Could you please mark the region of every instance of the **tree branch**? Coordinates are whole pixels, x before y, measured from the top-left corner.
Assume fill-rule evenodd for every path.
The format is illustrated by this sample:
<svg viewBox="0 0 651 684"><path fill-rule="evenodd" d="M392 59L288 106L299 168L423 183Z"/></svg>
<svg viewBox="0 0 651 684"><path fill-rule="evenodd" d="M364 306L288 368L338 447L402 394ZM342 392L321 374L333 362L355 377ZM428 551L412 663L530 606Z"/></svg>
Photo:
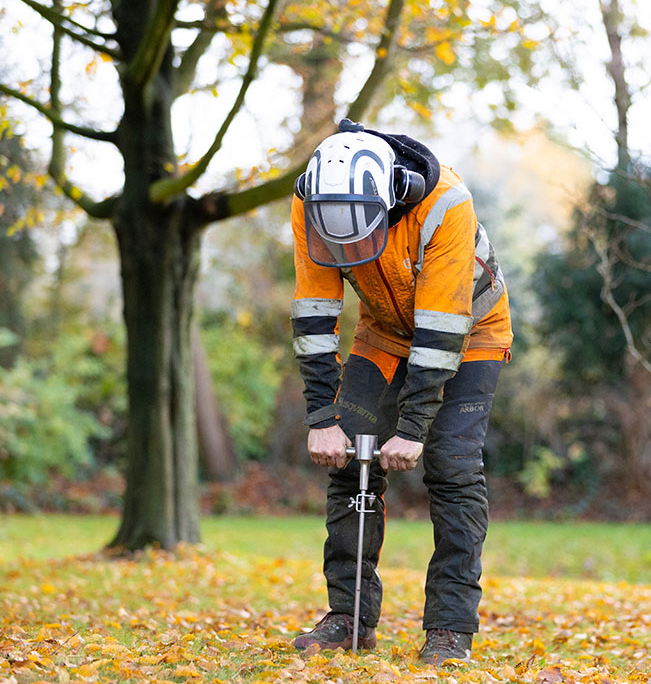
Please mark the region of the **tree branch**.
<svg viewBox="0 0 651 684"><path fill-rule="evenodd" d="M64 131L63 127L53 124L51 158L48 168L48 172L65 194L90 215L97 218L109 218L116 203L109 200L99 204L95 202L65 178L64 169L65 162ZM60 78L61 44L62 28L54 22L50 78L50 109L48 113L61 121L60 112L61 108L60 97L61 80ZM53 12L58 13L61 9L61 0L53 0Z"/></svg>
<svg viewBox="0 0 651 684"><path fill-rule="evenodd" d="M97 219L111 219L116 212L119 200L119 196L112 196L102 201L95 201L71 182L59 168L50 163L48 168L48 172L63 193L90 216Z"/></svg>
<svg viewBox="0 0 651 684"><path fill-rule="evenodd" d="M75 30L64 25L65 21L75 28L82 31L87 34L90 34L107 39L114 38L109 34L105 34L86 27L61 14L59 14L51 8L44 6L33 0L22 0L23 3L27 5L38 13L44 18L65 33L65 34L79 42L97 51L108 55L113 59L117 61L122 59L121 54L116 50L104 45L98 44L86 36L75 32Z"/></svg>
<svg viewBox="0 0 651 684"><path fill-rule="evenodd" d="M210 45L217 31L214 25L214 20L224 12L224 5L223 0L210 0L206 8L204 20L198 23L203 24L193 42L186 50L179 65L175 71L174 94L175 99L186 92L189 88L195 75L198 62ZM204 28L211 24L213 24L212 29Z"/></svg>
<svg viewBox="0 0 651 684"><path fill-rule="evenodd" d="M224 192L216 192L208 193L193 202L193 210L195 214L195 218L199 226L245 213L267 203L281 198L291 193L295 179L304 171L307 165L307 160L294 167L282 175L261 185L232 193Z"/></svg>
<svg viewBox="0 0 651 684"><path fill-rule="evenodd" d="M127 68L125 78L134 88L141 89L151 82L159 67L169 44L170 35L174 25L174 18L179 0L160 0L155 5L155 10L143 32L137 52Z"/></svg>
<svg viewBox="0 0 651 684"><path fill-rule="evenodd" d="M209 163L221 146L225 135L233 120L243 105L246 93L256 74L257 66L265 39L269 31L278 0L269 0L262 17L251 50L247 71L242 80L240 90L232 107L221 126L213 142L208 150L199 161L194 164L189 171L180 177L163 179L153 183L150 189L150 198L152 202L157 203L163 202L182 192L192 185L205 171Z"/></svg>
<svg viewBox="0 0 651 684"><path fill-rule="evenodd" d="M613 311L618 319L626 341L626 348L629 353L645 370L651 374L651 363L638 349L626 313L616 300L614 296L613 291L616 286L613 280L613 265L609 254L608 243L599 239L595 230L584 222L583 230L598 255L599 261L596 268L602 279L601 298Z"/></svg>
<svg viewBox="0 0 651 684"><path fill-rule="evenodd" d="M395 48L400 17L404 4L404 0L391 0L388 8L382 37L375 51L375 62L372 70L354 102L349 107L347 116L354 121L360 120L370 104L375 92L390 69L391 59Z"/></svg>
<svg viewBox="0 0 651 684"><path fill-rule="evenodd" d="M87 138L108 142L116 142L116 132L99 131L95 129L80 126L64 121L58 113L51 108L1 83L0 84L0 92L19 100L37 110L47 118L57 127Z"/></svg>
<svg viewBox="0 0 651 684"><path fill-rule="evenodd" d="M365 44L351 35L329 29L323 26L319 26L308 22L287 22L279 24L277 33L287 33L295 31L308 30L342 43L347 44L355 42Z"/></svg>
<svg viewBox="0 0 651 684"><path fill-rule="evenodd" d="M615 104L618 116L618 127L616 137L618 152L618 170L626 172L630 165L630 155L628 147L628 111L631 105L631 97L626 79L626 69L621 47L621 38L619 31L622 16L619 6L619 0L612 0L607 4L601 0L600 5L604 27L606 32L611 54L611 59L607 64L607 69L613 81L615 88Z"/></svg>
<svg viewBox="0 0 651 684"><path fill-rule="evenodd" d="M598 207L595 207L595 211L607 219L620 222L628 226L651 234L651 228L648 224L631 218L621 214L617 214L606 211Z"/></svg>

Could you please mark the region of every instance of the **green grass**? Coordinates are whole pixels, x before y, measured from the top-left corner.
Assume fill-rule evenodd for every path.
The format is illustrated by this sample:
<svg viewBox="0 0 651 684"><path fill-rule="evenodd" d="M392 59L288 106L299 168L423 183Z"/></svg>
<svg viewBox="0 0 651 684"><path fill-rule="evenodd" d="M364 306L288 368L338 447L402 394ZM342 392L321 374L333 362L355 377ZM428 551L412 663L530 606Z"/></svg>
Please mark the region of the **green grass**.
<svg viewBox="0 0 651 684"><path fill-rule="evenodd" d="M520 522L492 522L484 550L484 576L506 576L557 577L651 584L651 525L636 524ZM320 560L325 534L324 522L320 517L210 517L202 520L203 543L208 551L216 550L236 555L293 559ZM62 558L96 551L108 542L117 529L118 519L113 517L54 515L43 514L35 516L0 516L0 560ZM422 521L389 520L380 567L425 570L433 546L431 524Z"/></svg>

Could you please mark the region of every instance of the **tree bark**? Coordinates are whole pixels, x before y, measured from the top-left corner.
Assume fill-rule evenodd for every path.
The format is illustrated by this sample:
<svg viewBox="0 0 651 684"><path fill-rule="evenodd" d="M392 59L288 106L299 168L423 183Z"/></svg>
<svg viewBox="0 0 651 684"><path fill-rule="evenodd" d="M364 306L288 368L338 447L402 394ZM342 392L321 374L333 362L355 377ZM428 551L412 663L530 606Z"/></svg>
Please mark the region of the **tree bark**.
<svg viewBox="0 0 651 684"><path fill-rule="evenodd" d="M138 549L151 543L170 550L180 541L199 542L199 526L196 425L193 409L194 390L190 331L193 312L193 292L199 265L199 238L196 231L189 230L183 219L184 212L175 207L157 212L150 207L143 216L129 217L128 223L119 224L117 230L121 259L128 357L127 368L129 407L127 485L121 526L111 546Z"/></svg>
<svg viewBox="0 0 651 684"><path fill-rule="evenodd" d="M194 324L192 328L192 351L194 370L195 394L195 407L200 464L204 475L208 478L214 480L228 480L234 476L237 466L237 459L233 442L228 430L228 426L226 418L218 403L213 390L212 381L204 347L201 341L198 324Z"/></svg>
<svg viewBox="0 0 651 684"><path fill-rule="evenodd" d="M622 17L619 5L619 0L610 0L606 2L601 0L600 5L604 26L607 36L611 54L611 58L607 65L608 72L612 79L615 88L614 101L617 110L618 120L618 126L615 135L618 152L618 158L617 171L627 173L630 169L630 155L628 143L628 114L631 104L631 97L626 79L626 68L622 52L621 41L619 30Z"/></svg>

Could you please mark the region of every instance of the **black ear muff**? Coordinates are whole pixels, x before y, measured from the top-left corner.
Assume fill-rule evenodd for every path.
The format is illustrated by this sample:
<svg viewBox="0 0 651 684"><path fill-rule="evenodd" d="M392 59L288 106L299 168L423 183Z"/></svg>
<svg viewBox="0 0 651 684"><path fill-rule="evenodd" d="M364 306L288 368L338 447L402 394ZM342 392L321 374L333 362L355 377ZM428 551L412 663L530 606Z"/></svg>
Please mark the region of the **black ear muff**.
<svg viewBox="0 0 651 684"><path fill-rule="evenodd" d="M301 173L296 179L294 183L294 194L301 200L305 200L306 190L306 173Z"/></svg>
<svg viewBox="0 0 651 684"><path fill-rule="evenodd" d="M424 198L426 186L424 177L419 173L409 170L405 167L400 165L394 165L394 192L396 197L396 201L400 204L410 204L419 202Z"/></svg>

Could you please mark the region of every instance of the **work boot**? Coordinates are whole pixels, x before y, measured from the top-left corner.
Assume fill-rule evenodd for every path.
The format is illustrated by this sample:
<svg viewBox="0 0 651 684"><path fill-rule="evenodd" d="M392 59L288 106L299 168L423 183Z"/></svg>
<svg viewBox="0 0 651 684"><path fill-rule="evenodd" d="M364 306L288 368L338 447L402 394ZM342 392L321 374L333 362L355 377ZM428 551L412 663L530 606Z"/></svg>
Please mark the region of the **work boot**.
<svg viewBox="0 0 651 684"><path fill-rule="evenodd" d="M469 633L457 632L446 629L429 629L427 631L425 643L419 653L420 660L427 664L442 665L448 660L455 659L465 662L469 662L472 648L473 634Z"/></svg>
<svg viewBox="0 0 651 684"><path fill-rule="evenodd" d="M309 632L298 636L293 643L294 647L301 650L317 643L321 649L334 649L338 648L351 649L353 640L353 617L347 614L330 612ZM368 627L360 620L358 638L358 648L369 649L375 648L377 642L375 629Z"/></svg>

